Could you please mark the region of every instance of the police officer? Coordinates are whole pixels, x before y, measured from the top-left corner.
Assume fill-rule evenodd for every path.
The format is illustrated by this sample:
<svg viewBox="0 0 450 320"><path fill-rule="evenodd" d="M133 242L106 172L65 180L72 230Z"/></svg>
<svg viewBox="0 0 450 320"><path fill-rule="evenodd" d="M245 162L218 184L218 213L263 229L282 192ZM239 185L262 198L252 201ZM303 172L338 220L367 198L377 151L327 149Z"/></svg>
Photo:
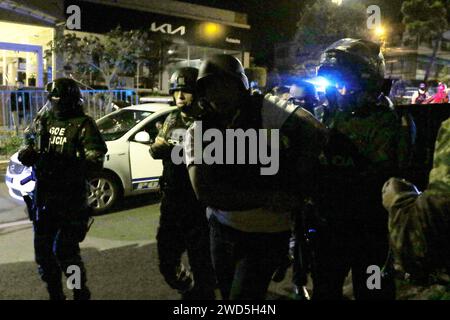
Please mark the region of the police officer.
<svg viewBox="0 0 450 320"><path fill-rule="evenodd" d="M428 93L426 84L422 82L419 86L419 88L417 91L416 90L412 96L411 101L412 104L422 104L430 97Z"/></svg>
<svg viewBox="0 0 450 320"><path fill-rule="evenodd" d="M208 227L204 207L197 200L191 185L185 164L173 164L171 154L174 145L182 144L185 131L192 123L192 117L197 110L197 105L195 99L195 84L198 72L197 68L185 67L177 70L171 77L169 91L172 95L177 109L167 117L155 141L151 146L150 151L153 158L163 160L163 174L160 182L163 195L161 203L161 209L160 223L157 235L157 241L160 271L169 285L181 293L183 299L215 299L215 279L211 261L208 237ZM181 262L182 253L187 252L192 273Z"/></svg>
<svg viewBox="0 0 450 320"><path fill-rule="evenodd" d="M404 179L392 178L385 183L382 191L384 207L389 211L389 235L391 247L397 264L402 271L408 272L412 284L419 284L415 288L421 295L421 300L425 297L431 299L448 299L450 295L450 250L448 244L450 240L450 118L442 123L437 137L435 148L433 166L429 176L429 183L427 189L420 193L414 185Z"/></svg>
<svg viewBox="0 0 450 320"><path fill-rule="evenodd" d="M79 244L85 237L88 230L88 222L91 211L87 202L88 187L87 175L102 168L104 156L107 151L106 145L93 119L84 114L81 101L81 93L74 79L61 78L52 82L48 98L52 106L43 112L26 132L24 148L19 152L19 159L25 166L33 166L36 179L36 187L32 196L31 217L33 222L35 257L42 280L46 283L51 300L65 300L62 283L62 272L67 276L75 274L80 276L74 283L73 296L75 300L90 300L90 292L86 284L86 272L80 254Z"/></svg>
<svg viewBox="0 0 450 320"><path fill-rule="evenodd" d="M382 206L379 191L384 182L389 176L398 174L407 167L409 135L401 126L400 120L392 109L388 99L381 94L384 81L384 59L378 44L367 41L347 38L335 42L324 51L317 74L326 78L333 85L327 88L327 97L330 109L325 122L330 130L330 139L323 156L323 167L321 183L322 190L317 194L320 213L328 224L319 231L318 246L316 254L316 269L313 275L314 285L313 299L339 299L343 298L342 287L348 272L352 269L353 291L356 299L395 299L395 288L392 277L386 273L389 269L387 233L387 215ZM380 271L378 275L383 274L380 288L368 288L367 283L369 275L367 271L370 266Z"/></svg>

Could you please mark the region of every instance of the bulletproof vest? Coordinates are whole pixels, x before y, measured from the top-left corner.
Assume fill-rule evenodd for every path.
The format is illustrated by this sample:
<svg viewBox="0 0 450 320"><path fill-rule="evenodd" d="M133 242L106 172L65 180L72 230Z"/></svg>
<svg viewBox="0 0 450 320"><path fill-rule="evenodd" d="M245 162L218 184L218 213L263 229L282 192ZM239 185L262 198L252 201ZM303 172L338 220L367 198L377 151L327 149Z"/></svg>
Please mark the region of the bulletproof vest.
<svg viewBox="0 0 450 320"><path fill-rule="evenodd" d="M357 208L360 203L374 203L379 204L379 191L382 185L397 168L397 161L394 150L395 146L387 145L388 138L395 133L396 128L382 127L395 122L389 119L395 118L395 114L390 110L382 106L377 106L357 116L344 112L339 112L333 116L329 125L330 129L329 140L321 160L323 170L324 190L323 194L327 194L335 198L333 202L336 208L338 204L346 207L353 206ZM377 136L373 135L378 132Z"/></svg>
<svg viewBox="0 0 450 320"><path fill-rule="evenodd" d="M38 147L40 155L36 168L38 199L46 201L55 198L57 202L61 195L70 195L70 199L79 195L81 198L86 193L86 174L84 164L84 151L80 146L80 134L82 126L89 119L85 116L82 116L74 118L61 120L51 114L40 121L42 122L38 133L40 142Z"/></svg>
<svg viewBox="0 0 450 320"><path fill-rule="evenodd" d="M190 197L195 197L190 181L187 169L185 164L176 165L172 161L170 157L167 159L163 159L163 173L160 182L161 187L166 193L175 193L179 196ZM169 115L164 124L159 135L171 144L177 145L182 144L187 128L191 125L191 121L186 121L182 116L180 111L175 111Z"/></svg>

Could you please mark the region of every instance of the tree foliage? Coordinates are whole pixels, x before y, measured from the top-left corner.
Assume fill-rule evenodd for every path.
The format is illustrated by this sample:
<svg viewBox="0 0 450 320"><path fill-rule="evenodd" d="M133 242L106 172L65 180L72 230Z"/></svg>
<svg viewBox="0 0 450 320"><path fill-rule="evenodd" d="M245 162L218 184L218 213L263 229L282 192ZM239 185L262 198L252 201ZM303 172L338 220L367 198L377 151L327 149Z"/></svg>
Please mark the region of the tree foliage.
<svg viewBox="0 0 450 320"><path fill-rule="evenodd" d="M431 45L433 49L429 64L426 69L425 74L424 81L427 81L436 58L442 39L443 34L448 28L449 13L450 9L448 0L408 0L403 2L402 8L403 18L403 22L407 31L406 36L406 44L414 43L418 45L424 41Z"/></svg>
<svg viewBox="0 0 450 320"><path fill-rule="evenodd" d="M160 59L161 41L150 38L149 31L139 30L124 31L119 27L102 36L90 35L82 37L75 33L66 33L49 43L50 50L47 51L47 55L53 52L63 56L65 68L70 67L77 75L81 76L91 74L97 75L104 80L108 88L114 88L118 75L129 75L134 74L139 63L146 62L156 72L160 63L158 63Z"/></svg>
<svg viewBox="0 0 450 320"><path fill-rule="evenodd" d="M300 19L297 24L296 40L301 47L305 47L317 45L327 45L339 39L347 37L360 38L365 38L368 36L366 24L366 7L360 3L356 2L345 2L340 6L328 0L318 0L307 5Z"/></svg>
<svg viewBox="0 0 450 320"><path fill-rule="evenodd" d="M445 5L445 1L433 0L408 0L403 2L402 8L403 18L403 22L405 25L408 37L411 40L432 40L440 38L443 32L445 32L448 28L448 6Z"/></svg>

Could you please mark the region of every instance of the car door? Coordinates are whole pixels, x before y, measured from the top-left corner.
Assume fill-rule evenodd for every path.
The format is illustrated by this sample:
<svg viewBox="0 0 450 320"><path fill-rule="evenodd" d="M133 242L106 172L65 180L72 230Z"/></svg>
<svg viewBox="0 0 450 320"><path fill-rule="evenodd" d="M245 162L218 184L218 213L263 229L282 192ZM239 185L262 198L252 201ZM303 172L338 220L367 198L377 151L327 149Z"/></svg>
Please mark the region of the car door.
<svg viewBox="0 0 450 320"><path fill-rule="evenodd" d="M163 124L166 117L167 117L168 113L166 113L151 120L140 130L137 132L145 131L150 134L151 142L147 144L134 141L134 136L131 137L129 144L130 152L130 164L132 184L132 193L142 193L157 189L159 186L159 179L162 174L163 167L161 160L156 160L151 157L149 150L151 143L153 143L158 133L158 127Z"/></svg>

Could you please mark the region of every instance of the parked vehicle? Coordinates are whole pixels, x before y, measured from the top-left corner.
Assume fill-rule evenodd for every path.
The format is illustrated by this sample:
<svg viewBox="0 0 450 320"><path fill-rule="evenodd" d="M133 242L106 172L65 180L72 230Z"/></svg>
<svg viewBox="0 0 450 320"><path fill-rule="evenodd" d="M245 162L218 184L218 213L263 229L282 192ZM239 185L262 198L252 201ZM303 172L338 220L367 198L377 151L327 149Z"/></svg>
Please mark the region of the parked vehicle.
<svg viewBox="0 0 450 320"><path fill-rule="evenodd" d="M159 191L159 179L162 174L162 162L151 157L148 149L158 133L158 128L164 121L166 117L174 108L164 103L152 103L127 107L113 112L97 120L97 124L106 142L108 149L105 159L103 171L96 176L90 178L90 192L88 201L97 213L110 209L123 197ZM17 158L17 152L10 159L5 178L10 196L23 201L22 196L31 192L34 188L34 181L22 184L31 174L31 168L23 166Z"/></svg>

